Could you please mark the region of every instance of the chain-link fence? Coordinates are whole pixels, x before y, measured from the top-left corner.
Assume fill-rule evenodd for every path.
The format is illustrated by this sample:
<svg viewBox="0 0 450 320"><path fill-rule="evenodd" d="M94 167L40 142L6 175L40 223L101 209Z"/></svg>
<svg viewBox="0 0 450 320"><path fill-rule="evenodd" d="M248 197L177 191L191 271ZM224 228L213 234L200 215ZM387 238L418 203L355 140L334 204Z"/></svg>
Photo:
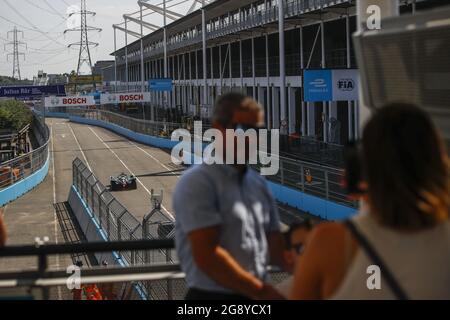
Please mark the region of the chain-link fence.
<svg viewBox="0 0 450 320"><path fill-rule="evenodd" d="M80 159L76 158L73 162L73 184L82 198L90 209L96 222L106 236L108 241L126 241L148 239L173 239L173 231L174 225L171 219L158 210L153 210L147 217L145 226L139 221L121 204L113 197L108 188L101 183ZM177 263L177 258L174 248L165 250L139 251L123 251L117 252L118 255L126 265L151 265L158 264ZM150 282L143 282L136 284L147 297L153 299L172 299L174 296L168 288L173 285L167 280Z"/></svg>
<svg viewBox="0 0 450 320"><path fill-rule="evenodd" d="M91 211L95 220L106 236L107 241L146 240L174 239L174 222L160 211L157 206L140 222L123 206L113 197L109 191L93 174L80 159L76 158L73 162L73 184L82 198ZM144 296L149 299L160 300L183 299L187 291L185 279L165 279L163 280L142 281L131 284ZM174 264L179 263L174 249L159 249L161 250L137 251L121 251L116 253L127 266L149 265ZM271 274L271 283L277 283L286 278L286 273L274 271Z"/></svg>
<svg viewBox="0 0 450 320"><path fill-rule="evenodd" d="M28 153L5 162L0 163L0 189L8 187L19 181L24 179L41 169L48 159L49 151L49 140L50 136L48 127L45 124L43 118L35 114L34 115L32 125L32 129L35 137L40 147Z"/></svg>
<svg viewBox="0 0 450 320"><path fill-rule="evenodd" d="M89 119L102 121L114 124L128 129L134 132L164 138L170 138L173 131L182 128L193 132L193 127L187 124L178 123L162 122L147 120L143 120L125 116L114 112L102 110L92 110L79 108L77 109L69 109L68 112L72 115Z"/></svg>

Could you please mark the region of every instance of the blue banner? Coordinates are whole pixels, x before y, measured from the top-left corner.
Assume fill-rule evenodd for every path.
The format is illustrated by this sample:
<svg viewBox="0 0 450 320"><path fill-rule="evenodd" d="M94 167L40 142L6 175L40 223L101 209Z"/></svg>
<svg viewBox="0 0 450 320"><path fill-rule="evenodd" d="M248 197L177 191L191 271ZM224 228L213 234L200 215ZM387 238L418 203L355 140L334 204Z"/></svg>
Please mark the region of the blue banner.
<svg viewBox="0 0 450 320"><path fill-rule="evenodd" d="M149 89L153 91L172 91L173 88L172 79L167 79L161 78L163 79L153 79L149 80Z"/></svg>
<svg viewBox="0 0 450 320"><path fill-rule="evenodd" d="M332 101L332 70L305 70L303 78L304 80L304 101L310 102L321 101Z"/></svg>
<svg viewBox="0 0 450 320"><path fill-rule="evenodd" d="M53 95L64 95L66 94L64 85L53 85L49 86L28 86L0 87L0 97L15 98L22 98L22 99L34 97L38 98L39 97Z"/></svg>
<svg viewBox="0 0 450 320"><path fill-rule="evenodd" d="M304 91L304 101L309 102L336 101L353 101L359 99L359 72L355 69L324 69L320 70L304 70L304 81L303 85Z"/></svg>

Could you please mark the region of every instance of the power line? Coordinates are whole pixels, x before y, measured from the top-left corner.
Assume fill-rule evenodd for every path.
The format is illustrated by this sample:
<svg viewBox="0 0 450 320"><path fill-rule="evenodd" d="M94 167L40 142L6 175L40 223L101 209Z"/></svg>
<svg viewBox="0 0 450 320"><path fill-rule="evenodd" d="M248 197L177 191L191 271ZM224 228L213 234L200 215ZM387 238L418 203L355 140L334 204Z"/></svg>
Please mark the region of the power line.
<svg viewBox="0 0 450 320"><path fill-rule="evenodd" d="M26 22L36 31L42 34L50 40L51 40L60 45L64 46L65 45L48 36L48 34L41 30L37 27L29 20L23 15L13 6L10 4L8 0L3 0L7 5L10 9L11 9L20 17ZM8 20L10 19L6 19L2 17L3 19Z"/></svg>
<svg viewBox="0 0 450 320"><path fill-rule="evenodd" d="M48 13L52 15L56 15L60 16L60 15L44 8L40 6L29 0L25 0L28 4L32 6ZM65 17L64 19L66 19Z"/></svg>
<svg viewBox="0 0 450 320"><path fill-rule="evenodd" d="M66 16L65 18L64 16L60 14L60 12L53 7L47 0L44 0L44 1L49 8L53 11L59 16L63 18L62 19L66 20Z"/></svg>

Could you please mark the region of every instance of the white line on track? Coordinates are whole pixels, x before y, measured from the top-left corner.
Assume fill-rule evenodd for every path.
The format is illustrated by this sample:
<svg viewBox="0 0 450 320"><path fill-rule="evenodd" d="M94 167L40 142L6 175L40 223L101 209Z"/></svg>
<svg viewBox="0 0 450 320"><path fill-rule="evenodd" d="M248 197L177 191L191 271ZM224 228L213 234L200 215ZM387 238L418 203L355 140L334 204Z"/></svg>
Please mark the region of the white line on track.
<svg viewBox="0 0 450 320"><path fill-rule="evenodd" d="M133 172L117 154L94 130L90 127L89 128L93 133L105 146L121 163L132 175L136 176ZM151 193L148 189L142 182L139 178L135 178L139 183L150 196L151 194ZM161 205L162 209L169 215L172 220L176 220L175 219L172 213L167 210L163 205Z"/></svg>
<svg viewBox="0 0 450 320"><path fill-rule="evenodd" d="M54 226L54 230L55 244L58 244L58 221L56 209L54 205L56 204L56 181L55 174L56 176L55 167L54 139L53 134L53 122L52 120L50 127L51 146L52 152L51 151L52 157L52 172L53 194L53 202ZM56 267L58 271L60 267L60 258L58 254L57 254L55 258L56 258ZM62 301L62 296L61 287L58 286L57 289L58 295L58 299Z"/></svg>
<svg viewBox="0 0 450 320"><path fill-rule="evenodd" d="M71 131L72 134L82 155L89 170L93 173L93 171L91 167L83 150L73 130L73 129L69 123L67 123L68 126Z"/></svg>
<svg viewBox="0 0 450 320"><path fill-rule="evenodd" d="M165 165L155 157L148 152L144 149L134 143L130 141L129 142L130 144L138 149L147 155L156 162L160 165L165 169L167 170L178 179L180 178L178 174L172 169L171 169Z"/></svg>

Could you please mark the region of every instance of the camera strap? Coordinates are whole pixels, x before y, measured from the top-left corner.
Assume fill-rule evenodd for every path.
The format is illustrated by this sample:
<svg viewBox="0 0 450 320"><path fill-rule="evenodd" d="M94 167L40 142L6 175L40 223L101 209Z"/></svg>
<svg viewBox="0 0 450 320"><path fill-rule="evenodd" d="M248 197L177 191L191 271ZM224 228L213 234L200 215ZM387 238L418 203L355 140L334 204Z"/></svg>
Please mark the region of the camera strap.
<svg viewBox="0 0 450 320"><path fill-rule="evenodd" d="M393 274L384 262L380 256L364 235L361 233L353 222L348 219L345 223L346 226L355 238L365 252L373 262L375 264L382 270L382 275L398 300L409 300L408 296L398 283Z"/></svg>

